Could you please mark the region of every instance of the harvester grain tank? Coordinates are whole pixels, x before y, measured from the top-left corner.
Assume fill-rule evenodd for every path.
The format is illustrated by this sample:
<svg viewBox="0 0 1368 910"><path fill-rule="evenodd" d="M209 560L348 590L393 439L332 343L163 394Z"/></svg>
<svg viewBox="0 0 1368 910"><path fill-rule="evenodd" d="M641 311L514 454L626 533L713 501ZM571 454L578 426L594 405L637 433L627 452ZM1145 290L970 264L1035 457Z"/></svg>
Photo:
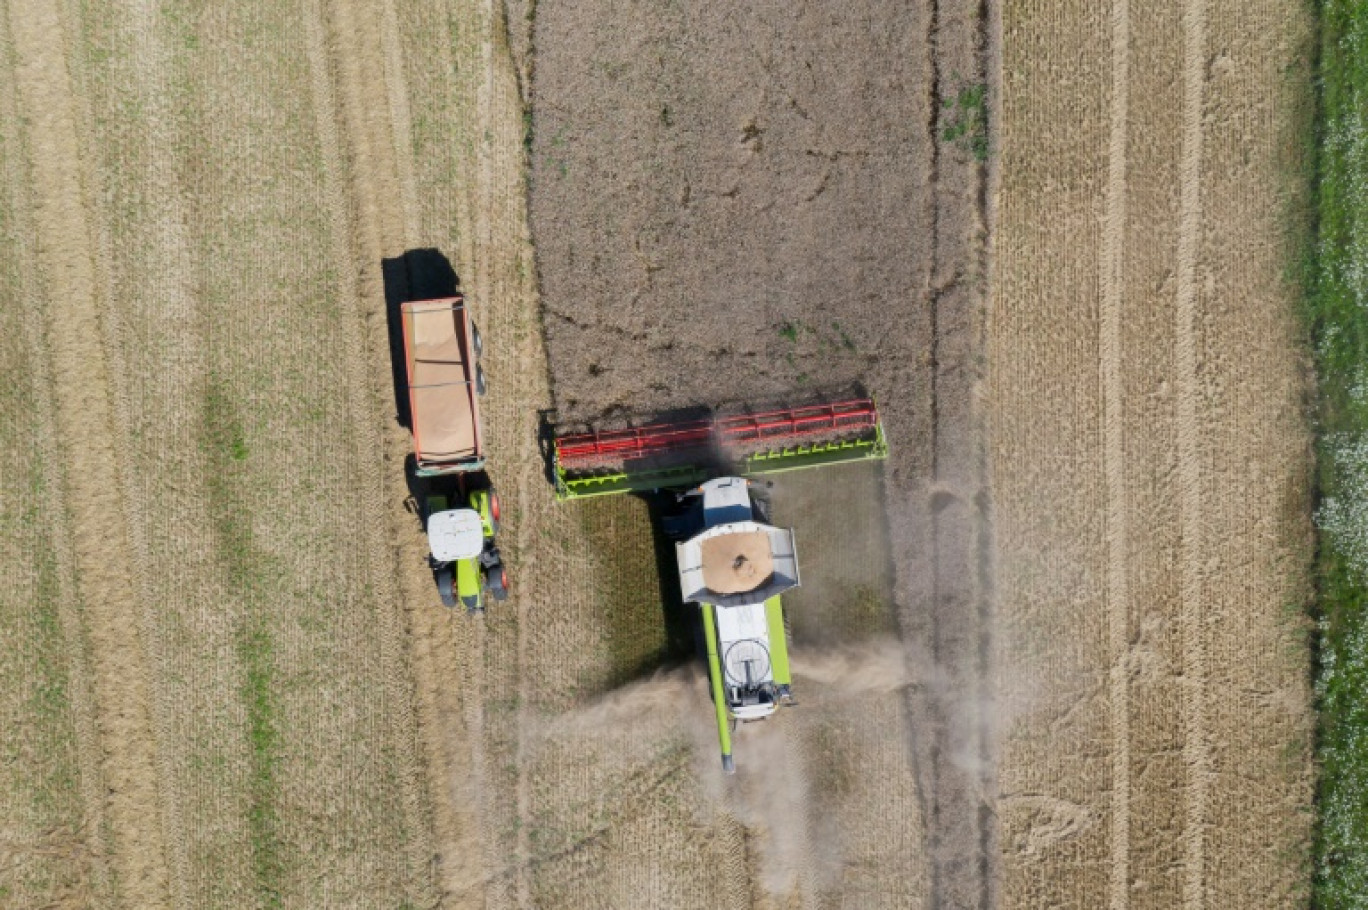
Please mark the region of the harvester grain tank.
<svg viewBox="0 0 1368 910"><path fill-rule="evenodd" d="M647 425L558 437L554 449L557 495L561 500L650 490L672 496L679 511L668 519L665 531L674 539L681 598L699 607L724 771L734 771L730 736L736 723L764 720L791 701L792 685L781 595L800 584L794 531L769 524L768 502L756 494L755 478L793 470L886 457L887 450L874 401L860 399L758 413L714 417L682 423Z"/></svg>
<svg viewBox="0 0 1368 910"><path fill-rule="evenodd" d="M427 495L423 509L430 550L430 560L441 600L447 606L463 605L471 612L483 612L486 595L500 601L507 596L508 576L495 540L501 512L498 497L484 472L485 455L478 403L487 388L480 361L483 341L460 295L447 298L405 302L401 310L411 424L415 454L415 474L435 487L447 486L451 492Z"/></svg>

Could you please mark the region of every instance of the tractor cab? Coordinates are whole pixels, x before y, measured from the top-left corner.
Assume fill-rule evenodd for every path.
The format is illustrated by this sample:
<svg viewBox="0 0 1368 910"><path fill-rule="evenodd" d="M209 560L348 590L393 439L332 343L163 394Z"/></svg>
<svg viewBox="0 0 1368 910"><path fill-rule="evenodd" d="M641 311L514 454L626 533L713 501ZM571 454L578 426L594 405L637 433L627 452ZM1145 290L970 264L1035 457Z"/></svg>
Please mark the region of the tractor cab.
<svg viewBox="0 0 1368 910"><path fill-rule="evenodd" d="M442 510L429 516L427 530L432 558L439 562L451 562L478 557L484 548L483 523L478 512L469 508Z"/></svg>
<svg viewBox="0 0 1368 910"><path fill-rule="evenodd" d="M508 590L508 578L495 538L498 529L500 509L497 493L490 487L468 493L465 506L449 508L447 497L435 495L427 497L425 513L431 563L443 605L451 607L462 605L471 613L484 612L486 594L497 601L505 600Z"/></svg>
<svg viewBox="0 0 1368 910"><path fill-rule="evenodd" d="M725 477L709 481L690 493L701 497L703 526L708 528L753 519L758 511L752 503L749 481L736 477Z"/></svg>

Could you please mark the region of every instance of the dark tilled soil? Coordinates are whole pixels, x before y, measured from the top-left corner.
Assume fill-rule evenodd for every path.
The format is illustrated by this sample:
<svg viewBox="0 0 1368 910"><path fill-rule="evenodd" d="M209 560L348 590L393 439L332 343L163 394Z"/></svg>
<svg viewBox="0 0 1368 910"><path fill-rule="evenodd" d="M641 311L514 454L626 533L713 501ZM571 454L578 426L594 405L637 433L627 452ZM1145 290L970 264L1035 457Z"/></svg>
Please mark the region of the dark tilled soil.
<svg viewBox="0 0 1368 910"><path fill-rule="evenodd" d="M980 362L986 256L984 95L984 11L978 2L865 0L839 5L799 2L731 4L540 0L531 25L531 212L557 421L562 428L615 425L716 405L798 403L862 389L878 399L893 452L882 483L856 484L885 500L893 580L889 613L901 635L917 685L908 696L910 749L923 795L932 906L986 906L993 896L992 736L985 724L989 611L981 421L974 405ZM828 523L854 511L832 502Z"/></svg>
<svg viewBox="0 0 1368 910"><path fill-rule="evenodd" d="M931 83L924 54L908 53L925 41L925 12L886 2L859 15L775 3L739 5L630 3L542 4L538 10L532 204L556 403L565 421L595 421L622 411L640 416L724 400L773 400L863 381L891 407L926 413L931 324L926 300L932 253L929 119Z"/></svg>

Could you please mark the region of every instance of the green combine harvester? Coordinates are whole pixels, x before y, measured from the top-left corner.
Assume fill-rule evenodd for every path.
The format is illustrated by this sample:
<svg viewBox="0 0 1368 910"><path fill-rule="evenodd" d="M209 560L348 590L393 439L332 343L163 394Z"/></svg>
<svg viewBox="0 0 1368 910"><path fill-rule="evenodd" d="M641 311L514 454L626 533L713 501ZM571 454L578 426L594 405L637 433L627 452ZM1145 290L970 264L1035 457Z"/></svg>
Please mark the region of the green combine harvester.
<svg viewBox="0 0 1368 910"><path fill-rule="evenodd" d="M724 771L734 772L730 737L736 723L764 720L793 699L781 594L801 583L793 530L770 525L767 500L755 490L755 478L793 470L886 457L887 448L874 402L862 399L777 411L557 437L554 450L557 494L561 500L629 492L673 494L678 513L670 517L664 530L674 541L682 600L699 605Z"/></svg>

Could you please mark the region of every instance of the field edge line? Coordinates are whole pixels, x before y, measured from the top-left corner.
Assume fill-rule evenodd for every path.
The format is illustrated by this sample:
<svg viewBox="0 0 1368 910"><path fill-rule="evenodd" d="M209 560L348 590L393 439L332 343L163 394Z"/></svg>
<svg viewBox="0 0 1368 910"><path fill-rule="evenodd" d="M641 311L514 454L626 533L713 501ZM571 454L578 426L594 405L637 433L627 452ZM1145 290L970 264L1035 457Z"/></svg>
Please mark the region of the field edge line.
<svg viewBox="0 0 1368 910"><path fill-rule="evenodd" d="M442 802L428 785L422 735L414 716L421 711L403 617L403 585L395 551L387 537L392 523L385 502L390 486L383 474L386 440L376 406L377 388L367 374L373 369L373 345L368 335L369 310L364 278L355 266L341 268L340 291L349 304L343 329L350 351L345 363L349 417L355 437L355 468L362 486L360 497L364 511L371 516L365 539L370 556L364 569L375 593L374 613L379 629L380 658L388 711L385 727L400 765L398 789L406 820L402 826L410 842L401 847L409 865L402 876L408 894L429 903L441 900L433 857L440 856L433 844L434 814L442 812ZM347 86L336 84L349 78L331 62L336 51L336 23L330 23L329 13L351 17L352 7L344 2L302 0L303 38L310 70L310 91L322 157L332 254L340 263L366 263L378 275L380 255L371 256L360 222L365 220L349 190L350 169L363 167L361 154L345 148L344 134L349 132Z"/></svg>

